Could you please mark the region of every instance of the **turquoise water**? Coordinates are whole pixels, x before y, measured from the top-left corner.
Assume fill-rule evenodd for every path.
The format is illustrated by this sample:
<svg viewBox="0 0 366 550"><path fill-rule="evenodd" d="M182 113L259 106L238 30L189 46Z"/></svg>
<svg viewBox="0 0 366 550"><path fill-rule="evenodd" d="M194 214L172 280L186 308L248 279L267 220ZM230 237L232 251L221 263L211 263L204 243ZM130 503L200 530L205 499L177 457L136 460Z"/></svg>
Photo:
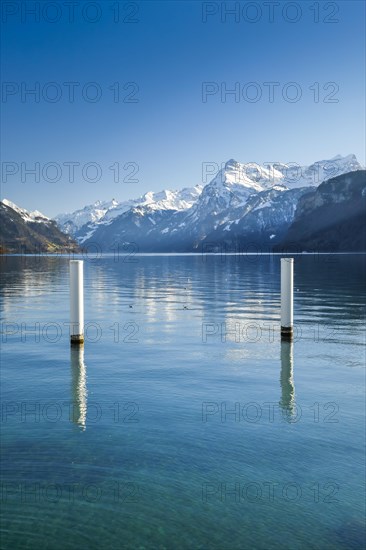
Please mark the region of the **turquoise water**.
<svg viewBox="0 0 366 550"><path fill-rule="evenodd" d="M2 325L1 441L2 445L1 548L266 549L358 549L363 546L365 477L364 434L365 349L364 344L365 256L295 256L295 342L281 344L279 336L279 256L126 256L109 256L84 262L86 340L84 349L69 349L68 257L2 257L1 317Z"/></svg>

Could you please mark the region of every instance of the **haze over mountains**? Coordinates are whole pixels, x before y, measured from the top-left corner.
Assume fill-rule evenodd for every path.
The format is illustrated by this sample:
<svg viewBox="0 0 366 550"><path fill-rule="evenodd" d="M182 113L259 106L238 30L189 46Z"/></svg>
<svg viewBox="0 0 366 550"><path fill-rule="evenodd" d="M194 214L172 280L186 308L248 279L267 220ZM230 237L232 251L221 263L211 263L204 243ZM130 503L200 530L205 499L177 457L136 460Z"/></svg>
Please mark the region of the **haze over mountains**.
<svg viewBox="0 0 366 550"><path fill-rule="evenodd" d="M280 164L262 166L240 163L232 159L224 165L207 185L159 192L149 192L138 198L120 202L116 200L100 201L69 214L59 214L53 222L38 212L29 213L6 200L1 203L7 214L5 221L9 231L2 234L2 245L6 250L6 240L15 235L14 225L21 222L25 228L34 230L34 224L44 224L48 232L48 250L52 240L49 230L60 232L54 235L55 247L75 246L74 238L83 249L91 248L110 253L118 247L133 246L135 251L157 252L232 251L258 249L266 251L295 247L299 250L339 251L365 250L364 223L366 192L365 172L353 154L343 157L339 155L329 160L318 161L309 166L288 166ZM20 217L10 221L9 207ZM351 229L358 234L352 239ZM45 246L44 238L39 246ZM9 233L11 222L14 228Z"/></svg>

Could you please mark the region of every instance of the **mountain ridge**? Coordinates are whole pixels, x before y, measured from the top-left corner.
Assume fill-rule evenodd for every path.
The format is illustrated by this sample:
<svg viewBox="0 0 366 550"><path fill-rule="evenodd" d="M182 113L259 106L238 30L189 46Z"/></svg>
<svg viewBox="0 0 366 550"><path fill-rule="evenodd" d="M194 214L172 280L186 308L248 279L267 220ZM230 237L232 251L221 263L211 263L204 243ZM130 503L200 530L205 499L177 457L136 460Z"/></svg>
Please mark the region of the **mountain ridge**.
<svg viewBox="0 0 366 550"><path fill-rule="evenodd" d="M287 232L285 237L276 250L281 251L297 249L301 251L349 252L356 251L366 251L366 169L347 173L325 181L313 191L300 198L294 219Z"/></svg>
<svg viewBox="0 0 366 550"><path fill-rule="evenodd" d="M115 199L107 201L99 200L70 214L61 214L52 220L38 211L29 212L6 199L1 203L3 220L9 226L15 220L19 227L6 237L28 242L28 249L34 250L35 242L46 251L69 246L78 246L71 237L75 238L83 249L91 248L110 253L117 246L133 245L135 251L148 252L196 252L203 249L234 251L250 245L261 249L274 250L280 246L288 244L289 235L304 222L311 220L311 229L316 229L317 223L315 211L319 212L320 201L332 202L343 205L351 218L353 213L346 204L349 197L335 184L327 187L325 183L346 175L341 184L349 189L355 176L362 190L364 172L354 154L344 156L338 155L329 160L318 161L308 166L299 166L274 163L261 166L252 163L242 164L231 158L225 163L205 186L198 185L177 190L150 191L137 198L119 202ZM297 239L300 247L302 238L308 238L308 233ZM362 223L356 220L353 227L361 227ZM324 242L314 240L320 246L324 247ZM345 227L342 234L348 233Z"/></svg>
<svg viewBox="0 0 366 550"><path fill-rule="evenodd" d="M179 252L196 251L205 244L218 242L242 244L247 238L256 239L261 246L278 244L285 235L294 218L298 200L305 194L315 189L320 182L337 172L341 174L362 169L354 154L343 156L337 155L331 159L318 161L308 166L287 165L276 163L263 166L239 163L234 159L229 159L204 187L198 186L180 191L165 190L157 193L150 192L137 199L125 202L108 210L98 219L79 226L73 233L75 237L82 246L94 245L105 251L113 249L117 243L121 244L134 242L140 251L168 251ZM175 204L169 195L175 197L184 191L189 194L188 200ZM62 219L58 216L59 224ZM84 209L90 209L90 205Z"/></svg>
<svg viewBox="0 0 366 550"><path fill-rule="evenodd" d="M79 252L80 248L76 242L70 236L63 233L58 227L55 221L45 216L37 210L30 212L7 199L3 199L0 203L0 253L19 254L54 253Z"/></svg>

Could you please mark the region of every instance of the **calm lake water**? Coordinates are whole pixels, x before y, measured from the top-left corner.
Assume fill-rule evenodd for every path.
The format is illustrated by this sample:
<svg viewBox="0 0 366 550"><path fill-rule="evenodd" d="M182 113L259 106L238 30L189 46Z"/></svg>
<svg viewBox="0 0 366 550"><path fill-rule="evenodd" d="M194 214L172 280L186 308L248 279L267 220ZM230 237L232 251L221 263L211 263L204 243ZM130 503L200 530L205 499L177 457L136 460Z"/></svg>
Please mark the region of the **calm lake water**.
<svg viewBox="0 0 366 550"><path fill-rule="evenodd" d="M365 445L365 349L364 344L365 256L295 256L295 343L279 342L279 256L119 256L84 261L86 342L83 349L70 349L68 328L69 312L69 257L1 257L2 382L1 389L2 495L1 548L40 549L121 548L136 549L360 549L364 543Z"/></svg>

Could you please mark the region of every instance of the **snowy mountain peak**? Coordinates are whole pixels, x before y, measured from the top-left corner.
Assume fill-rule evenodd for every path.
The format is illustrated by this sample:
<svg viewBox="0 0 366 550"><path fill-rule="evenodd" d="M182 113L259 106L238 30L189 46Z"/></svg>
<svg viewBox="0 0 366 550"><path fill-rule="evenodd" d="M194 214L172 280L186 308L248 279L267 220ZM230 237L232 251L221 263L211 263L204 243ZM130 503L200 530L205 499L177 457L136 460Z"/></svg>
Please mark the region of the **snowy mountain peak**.
<svg viewBox="0 0 366 550"><path fill-rule="evenodd" d="M191 188L185 188L181 190L165 190L158 192L151 191L146 193L138 198L120 202L115 199L103 202L99 200L94 203L72 213L60 214L54 218L63 231L69 234L76 234L80 231L82 227L87 226L88 234L100 224L105 225L109 224L117 217L134 208L143 209L150 212L166 210L183 211L191 207L202 192L203 186L198 186Z"/></svg>
<svg viewBox="0 0 366 550"><path fill-rule="evenodd" d="M69 234L73 234L79 230L84 225L90 223L95 223L99 221L108 213L121 206L124 203L119 203L114 197L111 201L106 201L98 200L92 204L88 205L83 208L70 213L60 214L54 218L55 220L64 231ZM128 201L129 206L132 201Z"/></svg>
<svg viewBox="0 0 366 550"><path fill-rule="evenodd" d="M218 186L220 184L236 184L251 187L256 191L261 191L271 188L276 185L283 185L290 189L307 186L317 186L325 180L339 175L344 173L362 169L362 167L354 154L350 154L343 156L338 154L331 159L325 159L317 161L309 166L305 165L301 165L295 162L283 163L270 163L263 165L255 162L241 163L233 159L229 159L215 177L208 185Z"/></svg>
<svg viewBox="0 0 366 550"><path fill-rule="evenodd" d="M26 222L37 222L42 223L49 222L50 218L47 217L37 210L29 212L25 209L18 206L11 201L7 199L3 199L1 202L6 206L12 209L18 213L22 218Z"/></svg>
<svg viewBox="0 0 366 550"><path fill-rule="evenodd" d="M225 169L229 170L234 169L236 169L237 165L239 165L239 162L234 159L229 159L225 164Z"/></svg>
<svg viewBox="0 0 366 550"><path fill-rule="evenodd" d="M354 155L342 156L338 155L334 159L318 161L309 166L302 166L294 162L286 164L280 163L270 163L263 165L254 162L240 163L232 158L225 162L212 180L205 186L201 195L189 213L192 220L196 220L216 215L221 212L245 206L251 196L273 189L277 191L285 191L291 189L316 187L325 180L347 172L358 170L362 168Z"/></svg>
<svg viewBox="0 0 366 550"><path fill-rule="evenodd" d="M203 188L200 185L192 188L185 188L181 190L164 190L160 192L149 192L142 196L139 206L145 206L152 210L172 210L181 211L190 208L201 193Z"/></svg>
<svg viewBox="0 0 366 550"><path fill-rule="evenodd" d="M209 220L225 212L246 208L248 201L258 194L274 191L274 195L292 190L317 187L324 181L341 174L362 169L355 156L351 154L346 156L337 155L329 160L320 160L308 166L292 162L287 164L276 162L261 164L253 162L241 163L231 158L219 167L215 176L204 186L199 186L177 190L165 189L158 192L150 191L135 199L120 202L114 199L106 202L98 201L70 214L61 214L55 218L63 231L76 235L80 243L92 237L97 228L106 228L122 215L126 214L125 218L135 213L138 218L152 216L156 213L168 216L170 211L178 220L177 214L186 216L190 223L197 223L203 220ZM270 198L266 194L266 199L260 206L261 210L266 207Z"/></svg>
<svg viewBox="0 0 366 550"><path fill-rule="evenodd" d="M337 154L337 155L331 158L330 161L340 161L338 160L347 161L357 161L356 155L352 154L349 154L345 156L343 156L339 154ZM323 162L330 162L328 161L320 161Z"/></svg>

